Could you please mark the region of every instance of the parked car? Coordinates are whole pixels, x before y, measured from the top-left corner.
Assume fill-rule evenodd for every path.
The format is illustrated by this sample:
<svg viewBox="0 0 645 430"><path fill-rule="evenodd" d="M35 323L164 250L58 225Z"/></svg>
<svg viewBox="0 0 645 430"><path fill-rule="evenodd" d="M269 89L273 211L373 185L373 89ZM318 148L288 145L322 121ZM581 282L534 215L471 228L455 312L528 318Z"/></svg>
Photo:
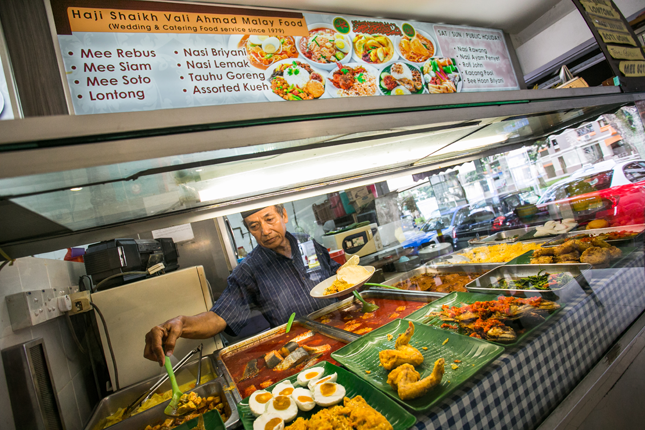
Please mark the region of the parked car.
<svg viewBox="0 0 645 430"><path fill-rule="evenodd" d="M586 166L577 171L571 176L549 187L536 204L538 212L531 220L524 220L524 225L535 225L549 219L557 219L573 217L582 225L594 219L605 219L613 226L637 224L645 223L645 160L638 159L629 161L617 162L612 160L591 166Z"/></svg>
<svg viewBox="0 0 645 430"><path fill-rule="evenodd" d="M436 239L436 230L441 229L443 235L452 240L454 245L454 231L457 224L461 222L470 210L470 205L463 205L458 207L440 211L439 215L426 222L421 228L421 230L429 234L429 241L439 242Z"/></svg>
<svg viewBox="0 0 645 430"><path fill-rule="evenodd" d="M461 249L469 246L468 241L473 238L487 236L499 229L496 222L505 217L498 208L494 206L487 206L483 208L471 208L465 217L460 219L453 231L453 245L455 249Z"/></svg>

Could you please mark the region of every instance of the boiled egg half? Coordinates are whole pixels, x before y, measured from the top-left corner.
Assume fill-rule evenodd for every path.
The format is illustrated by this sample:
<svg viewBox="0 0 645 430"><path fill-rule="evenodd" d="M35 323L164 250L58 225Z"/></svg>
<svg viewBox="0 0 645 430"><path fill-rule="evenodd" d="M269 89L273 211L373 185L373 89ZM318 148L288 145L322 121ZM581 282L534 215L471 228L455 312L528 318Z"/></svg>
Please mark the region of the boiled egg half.
<svg viewBox="0 0 645 430"><path fill-rule="evenodd" d="M262 36L254 35L250 35L249 38L249 42L254 45L262 45L265 40L269 38L269 36Z"/></svg>
<svg viewBox="0 0 645 430"><path fill-rule="evenodd" d="M254 421L253 426L253 430L284 430L284 421L278 414L272 413L265 413Z"/></svg>
<svg viewBox="0 0 645 430"><path fill-rule="evenodd" d="M296 388L292 394L292 397L296 404L298 408L302 411L309 411L315 407L315 402L314 402L312 393L308 389L302 388Z"/></svg>
<svg viewBox="0 0 645 430"><path fill-rule="evenodd" d="M306 369L298 375L297 380L298 384L304 387L308 385L310 381L320 379L324 373L324 368L320 367L312 367L314 368Z"/></svg>
<svg viewBox="0 0 645 430"><path fill-rule="evenodd" d="M269 54L273 54L281 52L282 46L279 39L275 37L267 37L262 43L262 49L265 53Z"/></svg>
<svg viewBox="0 0 645 430"><path fill-rule="evenodd" d="M273 397L282 396L291 396L294 390L294 386L292 385L290 381L286 380L276 385L272 391Z"/></svg>
<svg viewBox="0 0 645 430"><path fill-rule="evenodd" d="M341 34L335 34L334 37L334 41L336 48L340 51L344 53L348 53L350 44L346 41L345 37Z"/></svg>
<svg viewBox="0 0 645 430"><path fill-rule="evenodd" d="M251 395L249 399L249 406L252 412L255 416L259 416L265 413L267 409L269 401L273 398L272 394L264 390L258 390Z"/></svg>
<svg viewBox="0 0 645 430"><path fill-rule="evenodd" d="M272 399L269 403L267 410L267 414L272 413L276 414L286 422L291 421L296 418L299 409L294 401L291 396L277 396Z"/></svg>
<svg viewBox="0 0 645 430"><path fill-rule="evenodd" d="M332 374L324 377L317 380L310 381L308 385L308 387L310 391L314 391L315 387L316 386L323 383L328 382L335 382L337 379L337 372Z"/></svg>
<svg viewBox="0 0 645 430"><path fill-rule="evenodd" d="M408 89L403 86L396 86L391 92L392 95L408 95L412 93L408 90Z"/></svg>
<svg viewBox="0 0 645 430"><path fill-rule="evenodd" d="M315 403L322 407L326 407L335 405L339 403L344 397L346 393L345 388L341 385L334 382L324 382L326 383L319 384L315 386L314 395L314 399Z"/></svg>

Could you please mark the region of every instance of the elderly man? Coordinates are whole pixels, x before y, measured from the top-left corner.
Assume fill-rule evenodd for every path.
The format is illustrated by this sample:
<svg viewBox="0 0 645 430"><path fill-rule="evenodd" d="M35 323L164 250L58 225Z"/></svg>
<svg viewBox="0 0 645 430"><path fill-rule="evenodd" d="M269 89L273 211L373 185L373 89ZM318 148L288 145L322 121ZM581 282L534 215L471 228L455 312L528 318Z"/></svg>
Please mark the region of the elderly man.
<svg viewBox="0 0 645 430"><path fill-rule="evenodd" d="M312 298L309 293L316 284L333 275L341 265L331 259L326 249L314 241L315 250L320 264L319 270L308 273L303 261L297 241L286 229L288 218L287 212L283 205L275 205L242 213L244 223L259 245L237 266L227 280L228 286L210 311L194 316L179 316L153 328L146 336L145 357L162 365L165 355L172 355L177 338L201 339L211 337L229 327L236 334L243 328L249 317L252 303L257 306L272 326L277 326L285 323L292 312L302 316L321 308L333 302L333 300Z"/></svg>

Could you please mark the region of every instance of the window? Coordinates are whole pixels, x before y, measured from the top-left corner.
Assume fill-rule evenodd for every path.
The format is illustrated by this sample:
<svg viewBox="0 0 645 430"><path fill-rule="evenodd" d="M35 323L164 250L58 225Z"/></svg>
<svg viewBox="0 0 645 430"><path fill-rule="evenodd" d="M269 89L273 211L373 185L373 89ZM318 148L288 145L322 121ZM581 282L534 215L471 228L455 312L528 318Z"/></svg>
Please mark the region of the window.
<svg viewBox="0 0 645 430"><path fill-rule="evenodd" d="M631 182L634 183L638 182L645 181L645 162L636 162L627 164L622 168L626 178Z"/></svg>

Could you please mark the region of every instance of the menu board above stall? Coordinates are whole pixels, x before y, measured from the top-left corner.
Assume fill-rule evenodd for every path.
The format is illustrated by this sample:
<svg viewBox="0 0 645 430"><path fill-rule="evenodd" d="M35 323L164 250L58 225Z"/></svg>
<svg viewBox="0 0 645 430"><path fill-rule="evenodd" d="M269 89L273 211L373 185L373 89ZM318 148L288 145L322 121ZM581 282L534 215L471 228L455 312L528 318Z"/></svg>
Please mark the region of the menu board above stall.
<svg viewBox="0 0 645 430"><path fill-rule="evenodd" d="M52 0L52 8L67 82L76 114L122 112L243 103L295 101L332 98L513 90L520 89L502 31L498 30L395 20L205 5L152 2L92 0Z"/></svg>

